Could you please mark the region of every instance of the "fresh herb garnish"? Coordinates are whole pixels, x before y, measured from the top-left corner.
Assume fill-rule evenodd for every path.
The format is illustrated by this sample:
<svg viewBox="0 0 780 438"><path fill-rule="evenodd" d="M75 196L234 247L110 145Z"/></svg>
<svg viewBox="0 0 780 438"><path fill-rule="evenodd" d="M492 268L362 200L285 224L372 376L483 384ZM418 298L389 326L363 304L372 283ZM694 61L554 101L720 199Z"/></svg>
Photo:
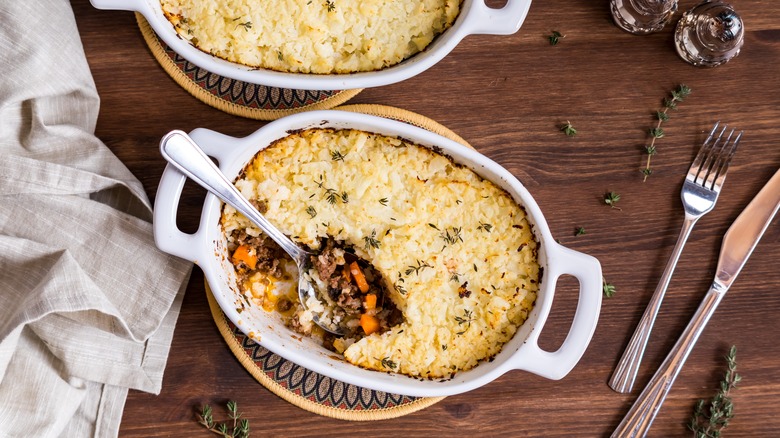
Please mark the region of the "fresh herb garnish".
<svg viewBox="0 0 780 438"><path fill-rule="evenodd" d="M386 198L380 198L378 202L383 206L387 206L388 204L388 198L384 197Z"/></svg>
<svg viewBox="0 0 780 438"><path fill-rule="evenodd" d="M490 232L491 231L493 227L492 225L488 223L484 223L480 221L477 230L481 230L483 231Z"/></svg>
<svg viewBox="0 0 780 438"><path fill-rule="evenodd" d="M342 154L340 151L336 150L336 151L331 152L331 157L333 161L343 161L345 157L346 154Z"/></svg>
<svg viewBox="0 0 780 438"><path fill-rule="evenodd" d="M448 245L452 245L458 242L463 242L463 237L462 239L461 233L462 227L452 227L440 233L440 237L444 240L445 244L445 248ZM452 230L452 234L450 233L450 229Z"/></svg>
<svg viewBox="0 0 780 438"><path fill-rule="evenodd" d="M577 236L578 236L586 234L586 231L584 227L576 227L574 235Z"/></svg>
<svg viewBox="0 0 780 438"><path fill-rule="evenodd" d="M399 294L404 295L408 292L407 291L404 286L403 284L405 281L400 272L398 272L398 278L396 282L393 285L395 289Z"/></svg>
<svg viewBox="0 0 780 438"><path fill-rule="evenodd" d="M556 30L553 30L549 36L547 37L550 44L550 45L554 46L557 45L560 39L566 37L562 33Z"/></svg>
<svg viewBox="0 0 780 438"><path fill-rule="evenodd" d="M252 28L252 22L250 21L245 21L247 22L238 23L238 26L245 27L243 28L247 31Z"/></svg>
<svg viewBox="0 0 780 438"><path fill-rule="evenodd" d="M729 394L735 388L742 378L736 371L737 367L736 360L736 346L732 346L729 351L726 357L727 363L727 370L720 384L719 391L705 407L705 400L700 399L696 405L688 427L693 432L695 438L713 438L720 437L722 430L726 428L734 415L734 406Z"/></svg>
<svg viewBox="0 0 780 438"><path fill-rule="evenodd" d="M421 271L426 268L433 268L433 266L424 261L418 259L417 261L416 259L416 266L413 265L409 265L405 271L405 275L409 275L413 273L419 275L420 271Z"/></svg>
<svg viewBox="0 0 780 438"><path fill-rule="evenodd" d="M306 211L311 217L312 218L316 217L317 213L316 209L312 206L308 206L306 210Z"/></svg>
<svg viewBox="0 0 780 438"><path fill-rule="evenodd" d="M325 5L328 12L333 12L335 9L335 5L334 1L330 0L326 0L324 4Z"/></svg>
<svg viewBox="0 0 780 438"><path fill-rule="evenodd" d="M372 230L372 232L370 236L364 236L364 240L366 248L367 251L371 248L379 249L380 247L380 243L376 238L376 230Z"/></svg>
<svg viewBox="0 0 780 438"><path fill-rule="evenodd" d="M392 361L389 357L385 357L380 360L382 366L389 369L396 369L398 365L396 362Z"/></svg>
<svg viewBox="0 0 780 438"><path fill-rule="evenodd" d="M473 316L473 311L466 309L464 309L464 316L457 316L454 318L460 327L460 325L466 324L466 327L461 331L456 333L457 335L461 335L465 333L470 327L471 322L476 320Z"/></svg>
<svg viewBox="0 0 780 438"><path fill-rule="evenodd" d="M229 419L232 420L232 427L225 423L215 423L213 419L212 409L208 404L204 404L198 418L199 423L205 427L211 432L220 435L224 438L248 438L250 430L248 419L240 419L241 415L237 410L237 405L235 401L228 401L227 406Z"/></svg>
<svg viewBox="0 0 780 438"><path fill-rule="evenodd" d="M576 135L577 131L569 121L567 119L566 123L562 124L559 129L566 135L572 137Z"/></svg>
<svg viewBox="0 0 780 438"><path fill-rule="evenodd" d="M336 190L332 188L324 187L324 178L321 174L319 177L319 181L315 180L315 184L320 188L325 189L325 195L327 202L331 204L335 204L339 199L344 203L348 203L349 199L348 192L344 191L340 193Z"/></svg>
<svg viewBox="0 0 780 438"><path fill-rule="evenodd" d="M643 181L646 181L648 176L652 174L652 170L650 165L652 156L657 154L657 150L655 144L657 139L663 138L665 135L663 128L661 127L662 123L669 120L668 110L676 110L678 103L683 101L691 92L691 88L681 83L676 90L671 91L671 97L664 98L663 103L663 108L656 112L656 125L648 130L650 138L650 143L644 148L647 155L645 166L641 171L644 176Z"/></svg>
<svg viewBox="0 0 780 438"><path fill-rule="evenodd" d="M612 208L617 208L615 209L621 210L620 208L616 206L616 204L621 198L621 196L617 193L613 191L610 191L604 195L604 203Z"/></svg>

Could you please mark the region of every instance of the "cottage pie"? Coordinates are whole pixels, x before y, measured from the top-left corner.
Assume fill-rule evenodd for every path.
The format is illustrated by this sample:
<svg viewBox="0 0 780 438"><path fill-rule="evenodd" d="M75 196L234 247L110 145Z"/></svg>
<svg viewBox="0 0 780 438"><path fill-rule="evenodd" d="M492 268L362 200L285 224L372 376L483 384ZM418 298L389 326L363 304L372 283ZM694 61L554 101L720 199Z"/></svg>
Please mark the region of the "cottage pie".
<svg viewBox="0 0 780 438"><path fill-rule="evenodd" d="M260 2L248 0L161 0L162 9L180 36L201 50L229 61L252 67L298 73L335 74L374 71L396 64L423 50L440 34L450 27L460 12L460 0L267 0Z"/></svg>
<svg viewBox="0 0 780 438"><path fill-rule="evenodd" d="M324 337L324 342L351 363L369 369L394 372L421 378L445 378L492 358L522 325L535 303L541 272L537 257L537 244L523 208L505 191L443 155L404 140L361 131L316 128L292 133L259 152L234 182L241 192L265 213L267 218L295 241L323 253L324 283L335 301L341 300L345 316L355 319L353 332L342 338ZM228 205L224 207L221 222L242 289L247 297L268 310L281 313L291 327L304 334L321 335L292 292L281 297L271 293L273 283L293 279L283 253L252 224ZM357 272L348 268L347 252L371 263L359 265ZM365 277L365 288L354 274Z"/></svg>

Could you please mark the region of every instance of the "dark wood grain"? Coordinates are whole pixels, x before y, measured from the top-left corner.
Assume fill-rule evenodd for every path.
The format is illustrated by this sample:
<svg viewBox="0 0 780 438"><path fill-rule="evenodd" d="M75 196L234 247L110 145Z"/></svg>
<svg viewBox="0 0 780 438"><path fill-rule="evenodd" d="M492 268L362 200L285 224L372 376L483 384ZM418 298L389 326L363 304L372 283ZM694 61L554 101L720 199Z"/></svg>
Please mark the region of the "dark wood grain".
<svg viewBox="0 0 780 438"><path fill-rule="evenodd" d="M605 278L617 287L617 295L604 300L600 322L590 346L578 366L563 380L551 381L523 372L511 372L479 390L447 398L424 410L397 419L355 424L321 417L291 405L259 385L232 356L210 318L201 271L194 269L173 340L161 395L130 391L122 423L121 436L191 436L202 433L193 416L199 403L219 404L234 398L257 435L418 435L608 436L637 396L616 394L605 385L665 266L683 219L679 194L682 178L706 132L717 119L746 131L716 209L698 223L683 253L660 314L638 378L638 388L648 380L690 318L711 281L723 232L780 165L780 3L744 0L736 5L747 28L745 49L733 62L714 69L697 69L678 59L672 44L672 25L657 34L640 37L621 32L611 23L606 1L535 1L524 25L515 36L469 36L447 58L423 74L402 83L363 91L350 103L376 103L401 107L435 119L468 140L475 148L504 165L527 186L544 212L554 235L565 245L600 258ZM86 52L102 102L96 133L141 181L152 199L164 164L156 149L160 137L171 129L205 127L243 137L264 123L224 114L192 98L160 68L147 49L131 12L97 11L85 0L74 0L73 5ZM730 345L737 344L739 368L745 379L734 395L736 414L727 436L779 436L780 346L778 342L780 302L780 227L773 223L696 346L652 428L651 436L687 436L686 422L697 399L713 395L724 366L723 357ZM653 161L654 174L643 184L640 172L648 129L664 95L683 82L694 92L672 115ZM562 279L541 345L552 350L562 343L577 302L576 281ZM180 207L182 228L196 228L203 195L197 188L187 188ZM602 195L611 189L621 194L620 211L603 205ZM579 131L576 137L565 137L556 127L569 119ZM546 37L554 28L567 36L556 46L550 46ZM680 1L680 11L692 7L696 2ZM587 234L574 237L577 226L585 227Z"/></svg>

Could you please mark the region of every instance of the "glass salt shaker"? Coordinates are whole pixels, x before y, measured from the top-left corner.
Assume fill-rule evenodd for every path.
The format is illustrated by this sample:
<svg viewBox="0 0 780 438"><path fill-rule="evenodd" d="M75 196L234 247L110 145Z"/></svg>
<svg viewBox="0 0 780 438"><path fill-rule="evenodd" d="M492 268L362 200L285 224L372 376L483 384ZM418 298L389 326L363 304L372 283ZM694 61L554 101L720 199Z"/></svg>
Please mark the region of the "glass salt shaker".
<svg viewBox="0 0 780 438"><path fill-rule="evenodd" d="M675 43L676 49L681 58L696 66L714 67L727 62L738 55L744 43L744 26L741 18L729 4L719 1L712 1L708 0L696 6L683 14L677 25L675 32Z"/></svg>
<svg viewBox="0 0 780 438"><path fill-rule="evenodd" d="M610 7L613 19L617 26L626 31L633 34L642 35L660 31L671 18L678 6L677 0L610 0Z"/></svg>

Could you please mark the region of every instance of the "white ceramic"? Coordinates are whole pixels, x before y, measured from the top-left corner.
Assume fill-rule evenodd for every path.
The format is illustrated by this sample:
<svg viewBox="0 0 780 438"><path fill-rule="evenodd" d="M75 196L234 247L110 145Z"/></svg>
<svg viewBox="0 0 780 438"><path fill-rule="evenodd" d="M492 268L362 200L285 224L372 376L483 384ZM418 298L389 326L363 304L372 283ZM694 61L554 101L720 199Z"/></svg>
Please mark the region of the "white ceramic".
<svg viewBox="0 0 780 438"><path fill-rule="evenodd" d="M161 40L177 53L194 64L212 73L250 83L276 87L306 90L338 90L374 87L402 81L420 73L431 67L451 52L464 37L474 34L487 34L506 35L515 33L520 27L528 12L532 0L508 0L506 5L500 9L489 8L482 0L463 0L460 14L452 26L436 39L425 50L395 66L378 71L348 74L321 75L297 73L286 73L254 68L226 61L203 52L178 36L174 28L164 15L159 0L90 0L93 6L100 9L137 11L144 16Z"/></svg>
<svg viewBox="0 0 780 438"><path fill-rule="evenodd" d="M457 373L453 379L444 381L414 379L407 376L367 370L352 365L322 347L315 340L297 335L284 326L278 314L254 307L239 314L235 309L238 295L233 267L228 260L225 239L220 226L221 201L210 193L205 198L198 230L193 234L185 234L175 225L180 195L187 178L170 164L164 170L155 200L154 217L155 242L161 250L195 262L202 269L218 303L228 318L247 335L278 355L318 373L355 385L382 391L413 396L443 396L464 392L481 386L514 369L524 370L552 379L560 379L570 372L586 350L596 326L600 310L602 294L602 277L600 264L595 258L569 249L556 243L536 202L518 180L504 168L481 154L458 143L428 131L400 122L372 116L340 111L313 111L289 116L270 123L247 137L234 138L200 127L189 134L207 154L217 159L221 170L232 181L257 152L292 131L314 127L350 128L404 138L425 147L437 147L443 153L505 189L525 208L540 246L538 254L543 274L535 306L524 324L493 361L481 363L471 370ZM580 283L578 305L570 330L562 346L555 352L544 351L538 345L538 339L552 305L557 280L562 273L574 276Z"/></svg>

